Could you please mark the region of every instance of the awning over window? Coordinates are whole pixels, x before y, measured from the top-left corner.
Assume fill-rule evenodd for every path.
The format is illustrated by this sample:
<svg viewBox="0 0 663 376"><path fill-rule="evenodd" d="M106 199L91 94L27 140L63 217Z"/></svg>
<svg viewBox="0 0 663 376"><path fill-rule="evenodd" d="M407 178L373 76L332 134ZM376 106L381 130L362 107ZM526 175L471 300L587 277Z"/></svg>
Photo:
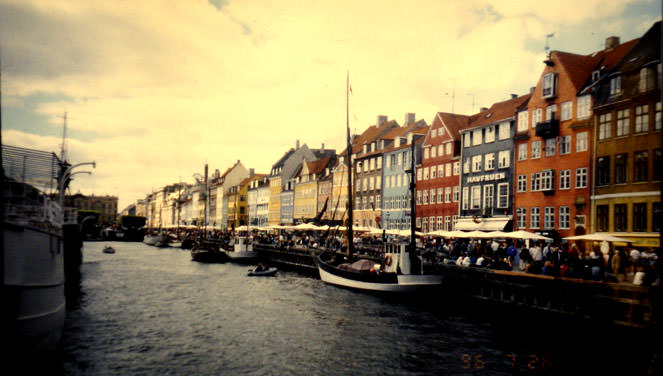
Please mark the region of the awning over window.
<svg viewBox="0 0 663 376"><path fill-rule="evenodd" d="M456 230L467 231L504 231L507 225L511 219L505 218L478 218L460 218L456 224L455 227Z"/></svg>

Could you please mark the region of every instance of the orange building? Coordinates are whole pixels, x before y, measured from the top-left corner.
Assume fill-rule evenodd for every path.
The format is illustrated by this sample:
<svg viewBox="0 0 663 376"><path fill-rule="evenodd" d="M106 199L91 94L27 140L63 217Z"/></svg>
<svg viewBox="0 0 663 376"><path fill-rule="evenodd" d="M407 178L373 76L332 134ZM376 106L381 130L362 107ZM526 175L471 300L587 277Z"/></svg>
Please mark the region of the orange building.
<svg viewBox="0 0 663 376"><path fill-rule="evenodd" d="M605 49L588 55L581 55L557 51L551 52L529 102L527 109L518 113L515 140L515 219L516 228L547 232L553 236L566 236L586 233L590 228L590 204L592 168L593 133L592 112L592 93L585 90L616 64L635 44L637 39L620 45L617 37L606 39Z"/></svg>

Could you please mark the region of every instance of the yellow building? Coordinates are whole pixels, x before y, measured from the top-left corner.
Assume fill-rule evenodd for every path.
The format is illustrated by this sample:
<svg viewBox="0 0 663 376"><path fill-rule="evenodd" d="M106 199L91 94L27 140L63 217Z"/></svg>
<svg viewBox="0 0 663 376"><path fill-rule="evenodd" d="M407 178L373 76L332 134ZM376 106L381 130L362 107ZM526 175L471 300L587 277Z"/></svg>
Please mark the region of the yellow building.
<svg viewBox="0 0 663 376"><path fill-rule="evenodd" d="M269 193L268 220L269 225L280 225L280 196L282 188L281 185L281 176L275 176L269 178Z"/></svg>

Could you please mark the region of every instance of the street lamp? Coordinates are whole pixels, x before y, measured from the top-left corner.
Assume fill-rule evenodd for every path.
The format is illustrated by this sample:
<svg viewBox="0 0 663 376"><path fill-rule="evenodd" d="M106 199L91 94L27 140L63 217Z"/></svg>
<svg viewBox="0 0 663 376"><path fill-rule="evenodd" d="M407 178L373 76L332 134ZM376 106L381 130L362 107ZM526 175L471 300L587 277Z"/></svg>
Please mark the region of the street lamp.
<svg viewBox="0 0 663 376"><path fill-rule="evenodd" d="M59 202L61 209L64 207L64 185L67 180L73 175L77 173L85 173L92 174L88 171L84 171L73 173L72 174L72 170L77 167L85 165L92 165L93 168L96 168L96 162L85 162L76 164L69 167L65 171L60 177L59 186ZM64 215L64 211L63 212Z"/></svg>

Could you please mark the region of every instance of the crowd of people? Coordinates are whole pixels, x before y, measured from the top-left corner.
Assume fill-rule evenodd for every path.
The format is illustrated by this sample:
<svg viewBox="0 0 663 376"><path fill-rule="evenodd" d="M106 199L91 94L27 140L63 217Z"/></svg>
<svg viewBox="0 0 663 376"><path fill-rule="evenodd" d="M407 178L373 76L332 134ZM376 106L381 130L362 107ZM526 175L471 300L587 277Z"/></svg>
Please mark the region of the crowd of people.
<svg viewBox="0 0 663 376"><path fill-rule="evenodd" d="M418 246L423 249L422 254L426 262L452 264L464 267L477 267L544 275L633 284L647 286L661 284L660 277L657 271L658 256L651 248L639 249L632 247L616 247L606 244L596 244L592 249L584 249L583 244L555 241L531 241L530 244L521 240L498 240L446 238L417 238ZM296 231L292 232L280 231L276 233L258 232L237 234L244 236L252 236L255 242L283 247L301 246L322 248L340 251L345 247L345 233L337 232ZM377 249L382 242L393 240L391 235L386 239L381 236L360 236L358 232L353 239L356 248L366 250ZM208 231L206 235L209 239L229 240L233 234L220 231ZM187 237L194 237L202 235L199 230L187 230Z"/></svg>
<svg viewBox="0 0 663 376"><path fill-rule="evenodd" d="M479 267L528 273L584 279L588 280L630 283L637 285L659 285L660 279L656 270L658 257L651 248L640 250L633 247L611 247L606 243L587 250L582 248L582 244L578 245L565 242L552 242L536 241L528 245L522 240L511 241L458 239L447 239L439 238L424 242L424 256L429 260L466 267Z"/></svg>

